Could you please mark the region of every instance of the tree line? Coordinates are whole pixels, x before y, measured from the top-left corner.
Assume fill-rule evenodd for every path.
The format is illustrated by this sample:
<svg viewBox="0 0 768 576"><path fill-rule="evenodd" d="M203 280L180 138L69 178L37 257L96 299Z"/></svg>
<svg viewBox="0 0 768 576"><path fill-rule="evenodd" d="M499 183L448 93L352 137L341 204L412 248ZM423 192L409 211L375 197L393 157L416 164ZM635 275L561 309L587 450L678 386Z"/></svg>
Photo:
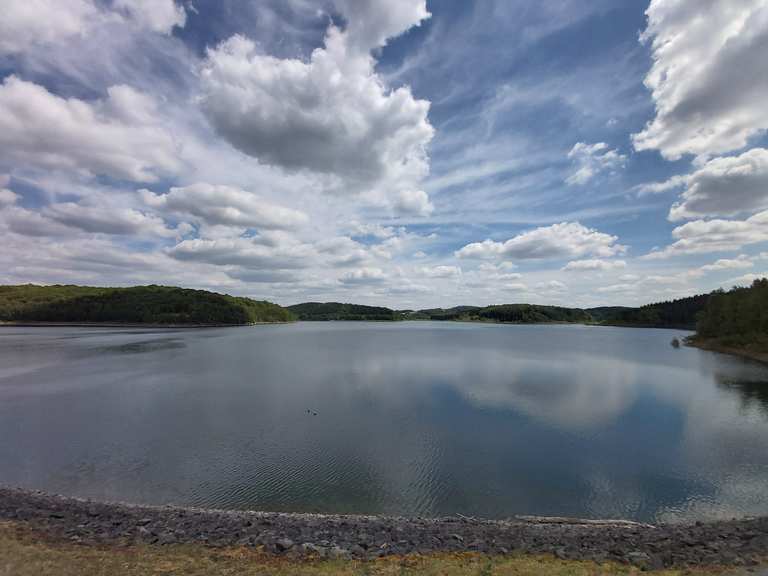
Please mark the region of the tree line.
<svg viewBox="0 0 768 576"><path fill-rule="evenodd" d="M289 311L273 303L206 291L154 285L123 288L109 288L66 285L41 286L35 285L0 286L0 321L13 322L86 322L176 324L247 324L265 322L285 322L295 319Z"/></svg>
<svg viewBox="0 0 768 576"><path fill-rule="evenodd" d="M696 339L714 341L721 346L743 348L755 351L768 351L768 279L755 279L750 287L736 287L728 291L719 290L712 293L705 311L699 316Z"/></svg>

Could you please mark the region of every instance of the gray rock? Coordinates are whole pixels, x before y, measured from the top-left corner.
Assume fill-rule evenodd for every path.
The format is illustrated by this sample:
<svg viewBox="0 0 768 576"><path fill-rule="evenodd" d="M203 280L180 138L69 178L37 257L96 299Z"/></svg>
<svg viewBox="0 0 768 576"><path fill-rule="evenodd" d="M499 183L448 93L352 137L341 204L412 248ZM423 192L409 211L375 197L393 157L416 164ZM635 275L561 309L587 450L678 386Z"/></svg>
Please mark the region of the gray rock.
<svg viewBox="0 0 768 576"><path fill-rule="evenodd" d="M345 558L350 556L351 554L348 549L337 546L333 546L328 551L328 555L332 558Z"/></svg>
<svg viewBox="0 0 768 576"><path fill-rule="evenodd" d="M629 562L638 566L643 566L647 564L651 559L650 555L644 552L638 551L631 551L626 554L626 557Z"/></svg>
<svg viewBox="0 0 768 576"><path fill-rule="evenodd" d="M170 532L166 532L158 536L158 543L162 545L166 545L175 544L179 542L175 534Z"/></svg>
<svg viewBox="0 0 768 576"><path fill-rule="evenodd" d="M302 552L309 554L322 555L324 549L312 543L306 542L301 545Z"/></svg>
<svg viewBox="0 0 768 576"><path fill-rule="evenodd" d="M294 547L294 542L287 538L281 538L276 541L275 544L278 550L282 552L289 550Z"/></svg>
<svg viewBox="0 0 768 576"><path fill-rule="evenodd" d="M650 526L630 523L573 521L560 518L536 519L515 519L499 522L468 518L422 519L294 514L223 512L172 508L147 508L90 502L0 487L0 520L23 522L42 536L61 541L70 539L83 545L112 543L121 545L134 539L148 543L188 543L219 547L241 545L262 546L276 554L309 554L324 557L369 557L442 551L465 551L473 548L482 553L507 554L511 551L538 554L548 553L571 559L626 561L644 569L721 565L750 567L768 551L768 518L706 522L698 524ZM292 541L305 542L300 547Z"/></svg>

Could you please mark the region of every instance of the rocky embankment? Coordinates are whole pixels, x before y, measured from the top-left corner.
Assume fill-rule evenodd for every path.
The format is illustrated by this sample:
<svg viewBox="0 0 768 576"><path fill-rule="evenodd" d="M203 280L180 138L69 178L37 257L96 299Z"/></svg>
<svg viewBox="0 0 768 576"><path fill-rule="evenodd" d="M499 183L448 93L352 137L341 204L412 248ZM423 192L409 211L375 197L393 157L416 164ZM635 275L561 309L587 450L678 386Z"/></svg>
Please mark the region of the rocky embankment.
<svg viewBox="0 0 768 576"><path fill-rule="evenodd" d="M142 543L163 545L189 543L218 547L235 546L259 547L279 555L366 558L417 553L472 551L489 554L529 553L551 553L561 558L624 562L651 569L674 566L727 565L753 565L768 558L768 518L763 518L682 525L648 525L617 521L598 521L520 517L504 521L490 521L458 516L438 519L216 511L173 507L152 507L99 503L21 490L0 488L0 519L23 524L48 538L88 544L127 545Z"/></svg>

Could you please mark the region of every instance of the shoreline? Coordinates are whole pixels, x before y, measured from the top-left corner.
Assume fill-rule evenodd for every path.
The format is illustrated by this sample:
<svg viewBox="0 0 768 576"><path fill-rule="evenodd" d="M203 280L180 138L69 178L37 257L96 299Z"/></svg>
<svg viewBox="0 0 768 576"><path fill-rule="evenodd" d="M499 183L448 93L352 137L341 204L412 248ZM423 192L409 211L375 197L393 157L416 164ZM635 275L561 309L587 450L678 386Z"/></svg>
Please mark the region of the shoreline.
<svg viewBox="0 0 768 576"><path fill-rule="evenodd" d="M686 338L684 342L686 346L710 352L718 353L750 360L763 364L768 365L768 352L757 352L739 348L724 346L713 340L698 340L694 338Z"/></svg>
<svg viewBox="0 0 768 576"><path fill-rule="evenodd" d="M30 528L42 537L55 541L99 546L168 545L186 544L218 548L237 547L257 549L272 555L293 558L345 558L365 560L403 555L466 552L497 556L550 554L564 560L612 561L652 569L693 566L734 566L755 565L768 558L768 517L677 525L653 525L617 520L585 520L562 518L513 517L507 520L486 520L461 516L428 519L362 515L338 515L211 510L168 506L163 507L97 502L14 488L0 488L0 519Z"/></svg>
<svg viewBox="0 0 768 576"><path fill-rule="evenodd" d="M43 321L37 322L30 321L20 322L14 322L0 321L0 328L5 327L77 327L100 328L149 328L154 329L161 328L172 329L195 328L237 328L264 325L271 325L273 324L280 325L290 324L294 322L257 322L245 324L229 324L217 323L195 324L191 323L185 324L141 323L101 322L47 322Z"/></svg>

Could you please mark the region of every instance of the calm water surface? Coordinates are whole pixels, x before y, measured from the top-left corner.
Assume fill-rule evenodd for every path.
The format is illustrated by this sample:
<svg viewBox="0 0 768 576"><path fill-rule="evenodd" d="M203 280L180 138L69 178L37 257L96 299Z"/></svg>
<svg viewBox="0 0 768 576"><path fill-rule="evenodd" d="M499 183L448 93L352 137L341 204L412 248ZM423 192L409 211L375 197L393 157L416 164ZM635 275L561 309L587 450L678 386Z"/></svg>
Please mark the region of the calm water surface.
<svg viewBox="0 0 768 576"><path fill-rule="evenodd" d="M566 326L523 326L414 322L389 324L325 323L221 329L162 330L89 328L0 328L0 483L87 497L155 504L170 503L218 508L398 514L432 516L457 513L499 518L517 514L559 515L671 521L768 514L768 368L737 359L668 345L678 331Z"/></svg>

